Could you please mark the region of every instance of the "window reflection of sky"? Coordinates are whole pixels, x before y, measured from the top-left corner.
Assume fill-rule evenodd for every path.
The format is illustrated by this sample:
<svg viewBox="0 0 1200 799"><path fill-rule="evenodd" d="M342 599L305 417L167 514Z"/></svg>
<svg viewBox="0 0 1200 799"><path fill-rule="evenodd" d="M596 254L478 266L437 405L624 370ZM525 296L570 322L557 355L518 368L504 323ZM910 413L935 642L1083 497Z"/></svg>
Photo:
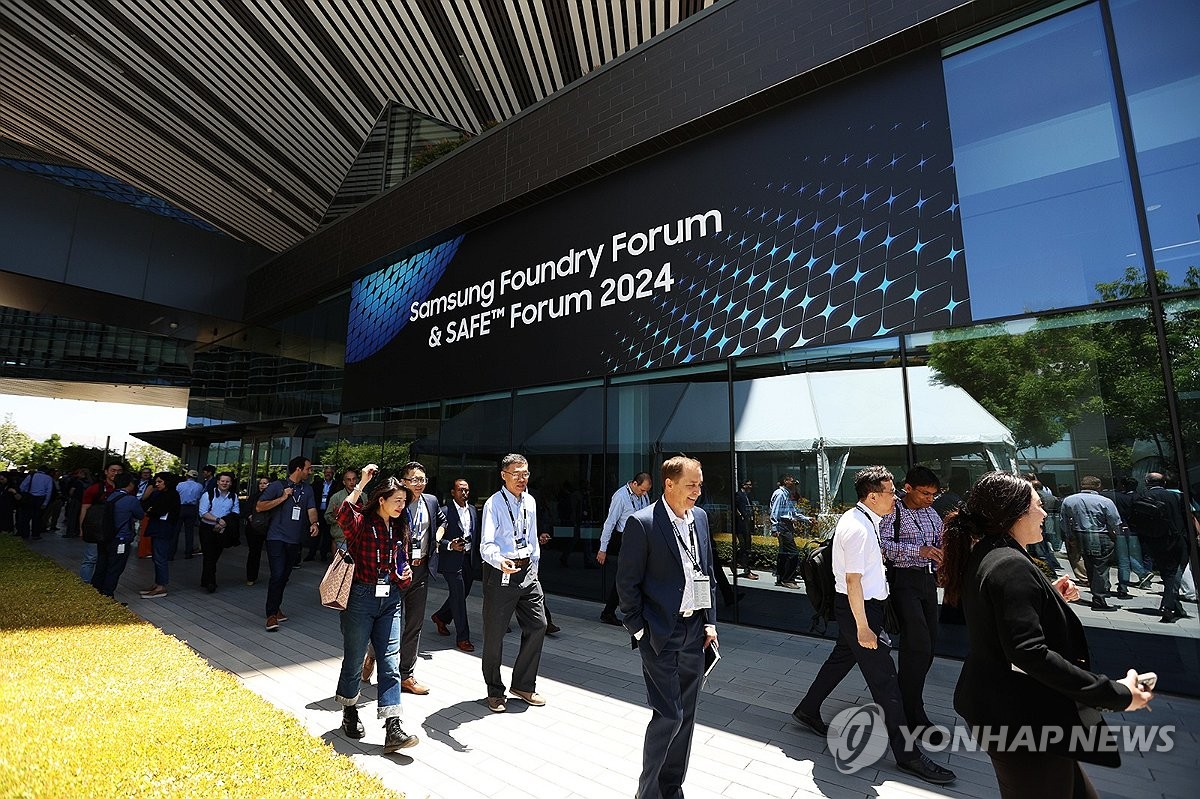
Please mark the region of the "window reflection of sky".
<svg viewBox="0 0 1200 799"><path fill-rule="evenodd" d="M1180 285L1189 266L1200 266L1200 77L1200 50L1195 42L1200 29L1200 4L1192 0L1113 0L1112 11L1123 80L1125 84L1156 267L1168 273L1171 282Z"/></svg>
<svg viewBox="0 0 1200 799"><path fill-rule="evenodd" d="M1090 5L946 59L945 73L974 318L978 319L1087 304L1098 298L1096 284L1118 279L1128 266L1142 266L1132 202L1113 103L1112 84L1098 9Z"/></svg>

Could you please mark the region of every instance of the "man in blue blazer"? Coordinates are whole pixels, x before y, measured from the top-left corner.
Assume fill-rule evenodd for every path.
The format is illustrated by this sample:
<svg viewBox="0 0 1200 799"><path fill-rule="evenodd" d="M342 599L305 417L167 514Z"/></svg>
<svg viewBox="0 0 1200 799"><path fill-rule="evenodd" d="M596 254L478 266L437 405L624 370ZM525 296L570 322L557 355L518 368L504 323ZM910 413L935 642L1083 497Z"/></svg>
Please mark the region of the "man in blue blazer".
<svg viewBox="0 0 1200 799"><path fill-rule="evenodd" d="M661 473L663 493L662 500L631 515L626 523L617 574L617 586L624 626L629 630L640 653L652 716L646 731L638 796L644 799L681 796L689 758L698 697L703 679L705 648L716 641L715 584L708 521L704 510L695 506L704 484L700 461L679 455L663 463Z"/></svg>
<svg viewBox="0 0 1200 799"><path fill-rule="evenodd" d="M453 623L455 627L457 646L462 651L473 652L475 648L471 642L466 609L466 598L470 591L478 563L479 526L477 509L469 502L470 488L468 482L462 478L455 480L451 492L451 502L442 508L446 520L445 533L438 545L438 571L447 582L449 594L444 603L431 617L440 635L449 636L448 623Z"/></svg>

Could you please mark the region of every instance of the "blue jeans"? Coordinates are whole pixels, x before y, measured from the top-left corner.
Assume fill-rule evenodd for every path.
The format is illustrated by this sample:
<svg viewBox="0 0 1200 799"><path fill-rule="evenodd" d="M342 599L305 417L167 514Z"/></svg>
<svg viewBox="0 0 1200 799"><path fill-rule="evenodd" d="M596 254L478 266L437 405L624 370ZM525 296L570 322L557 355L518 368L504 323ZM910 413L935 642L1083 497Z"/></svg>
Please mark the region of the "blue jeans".
<svg viewBox="0 0 1200 799"><path fill-rule="evenodd" d="M359 698L359 686L368 642L372 644L377 657L378 685L377 718L398 717L402 715L399 667L399 656L403 609L399 587L392 585L388 597L375 597L376 585L356 582L352 585L346 610L340 613L344 652L336 696L338 703L344 706L354 706Z"/></svg>
<svg viewBox="0 0 1200 799"><path fill-rule="evenodd" d="M301 556L301 544L293 544L283 541L273 540L265 543L268 558L270 577L267 594L265 612L268 617L278 613L281 605L283 593L292 571Z"/></svg>
<svg viewBox="0 0 1200 799"><path fill-rule="evenodd" d="M84 542L84 552L81 563L80 572L80 577L83 582L91 584L97 564L98 556L98 545L94 543L90 543Z"/></svg>
<svg viewBox="0 0 1200 799"><path fill-rule="evenodd" d="M1142 553L1140 539L1134 534L1124 530L1117 536L1116 549L1118 561L1118 588L1121 593L1126 593L1130 583L1131 571L1144 578L1150 571L1142 564Z"/></svg>

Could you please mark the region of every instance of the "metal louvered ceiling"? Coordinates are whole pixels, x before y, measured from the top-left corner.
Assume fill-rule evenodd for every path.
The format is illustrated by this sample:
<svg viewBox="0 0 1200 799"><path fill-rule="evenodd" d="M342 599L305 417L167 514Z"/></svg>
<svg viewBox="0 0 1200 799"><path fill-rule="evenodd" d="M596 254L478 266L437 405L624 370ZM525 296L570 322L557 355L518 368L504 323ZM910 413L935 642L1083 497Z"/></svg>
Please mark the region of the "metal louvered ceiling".
<svg viewBox="0 0 1200 799"><path fill-rule="evenodd" d="M502 121L717 0L0 0L0 136L116 177L189 212L232 235L279 252L314 231L388 101L398 103L461 130L477 132L490 120Z"/></svg>

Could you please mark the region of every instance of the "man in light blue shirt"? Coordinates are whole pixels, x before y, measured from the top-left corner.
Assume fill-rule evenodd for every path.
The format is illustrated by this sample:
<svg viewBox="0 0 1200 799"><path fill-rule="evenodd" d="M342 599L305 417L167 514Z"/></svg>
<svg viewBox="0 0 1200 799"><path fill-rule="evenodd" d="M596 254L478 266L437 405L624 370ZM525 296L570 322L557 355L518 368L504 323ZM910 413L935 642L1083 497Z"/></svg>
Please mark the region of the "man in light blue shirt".
<svg viewBox="0 0 1200 799"><path fill-rule="evenodd" d="M178 543L178 531L182 531L184 535L184 556L187 560L193 557L195 533L199 517L199 504L200 496L206 492L203 484L197 481L198 473L195 469L186 472L185 477L176 487L181 503L178 528L175 541L171 549L170 559L174 559Z"/></svg>
<svg viewBox="0 0 1200 799"><path fill-rule="evenodd" d="M605 565L610 547L614 557L619 556L620 544L625 524L630 515L648 506L651 502L649 495L652 484L652 478L648 472L639 472L625 485L613 493L607 517L602 527L599 550L595 558L599 564ZM614 582L599 619L606 624L620 626L621 622L616 618L615 611L620 599Z"/></svg>
<svg viewBox="0 0 1200 799"><path fill-rule="evenodd" d="M506 711L505 689L500 670L505 632L514 612L522 632L520 648L513 666L510 693L533 706L542 706L546 702L536 691L536 680L547 624L542 587L538 579L540 552L536 503L527 490L530 477L529 463L523 455L513 453L502 458L500 471L504 486L487 500L482 511L480 553L483 563L483 607L484 641L482 668L488 692L487 705L494 712Z"/></svg>
<svg viewBox="0 0 1200 799"><path fill-rule="evenodd" d="M800 589L795 580L799 562L799 551L795 542L796 522L809 523L811 519L797 511L792 492L796 482L794 477L785 472L779 479L778 487L772 495L770 502L770 519L773 533L777 536L779 548L777 557L776 580L775 585L792 589Z"/></svg>
<svg viewBox="0 0 1200 799"><path fill-rule="evenodd" d="M1102 484L1098 477L1086 476L1080 480L1081 491L1065 498L1061 504L1060 515L1064 533L1069 539L1074 539L1078 542L1085 560L1092 599L1091 606L1093 610L1104 611L1118 610L1117 606L1109 605L1106 601L1109 591L1109 560L1114 551L1121 524L1118 509L1112 500L1097 493Z"/></svg>
<svg viewBox="0 0 1200 799"><path fill-rule="evenodd" d="M54 480L49 474L50 469L49 465L42 465L34 472L25 477L19 487L22 497L18 515L18 534L23 538L41 539L45 526L44 511L49 504L54 492Z"/></svg>

